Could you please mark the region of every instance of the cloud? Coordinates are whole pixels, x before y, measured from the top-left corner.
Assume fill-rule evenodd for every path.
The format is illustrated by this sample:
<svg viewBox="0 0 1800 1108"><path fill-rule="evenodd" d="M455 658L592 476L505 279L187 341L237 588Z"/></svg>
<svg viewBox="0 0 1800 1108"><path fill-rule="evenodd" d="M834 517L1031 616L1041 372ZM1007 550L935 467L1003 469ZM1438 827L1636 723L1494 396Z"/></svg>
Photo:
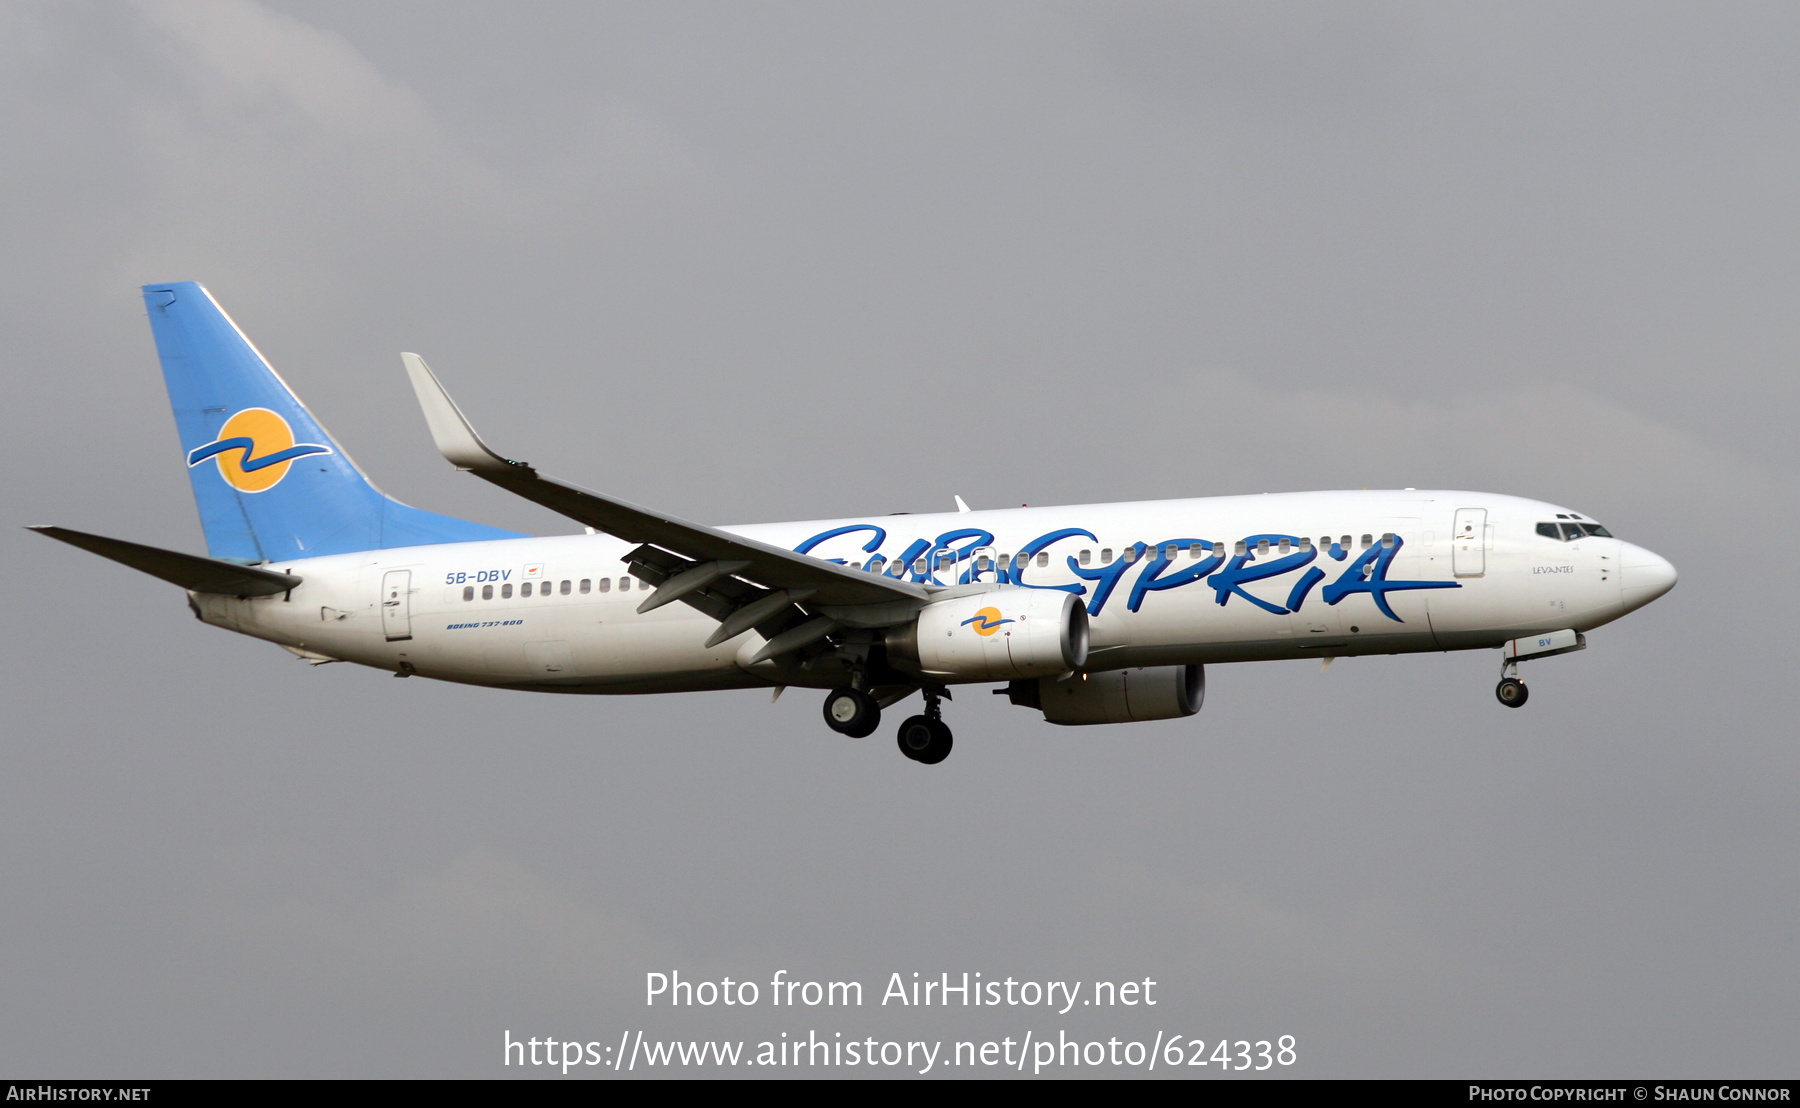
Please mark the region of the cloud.
<svg viewBox="0 0 1800 1108"><path fill-rule="evenodd" d="M496 176L454 142L423 100L337 36L251 3L206 3L189 5L139 4L145 32L131 43L157 75L161 88L126 102L144 186L158 200L139 251L125 263L133 273L200 267L215 274L220 262L292 270L294 258L312 258L323 268L330 258L366 254L372 244L408 245L425 239L449 217L491 207L504 188Z"/></svg>
<svg viewBox="0 0 1800 1108"><path fill-rule="evenodd" d="M441 971L462 972L468 967L503 962L523 986L578 995L611 992L643 966L670 965L676 956L672 945L652 938L624 916L577 902L535 873L490 847L478 847L454 860L440 872L414 875L392 896L374 904L356 932L380 935L417 970L434 976Z"/></svg>
<svg viewBox="0 0 1800 1108"><path fill-rule="evenodd" d="M178 5L138 2L133 5L141 17L168 40L166 48L183 62L182 71L207 109L220 114L257 115L291 124L300 123L340 138L370 143L388 143L401 136L409 147L440 141L437 124L422 101L408 89L384 76L344 39L256 4L233 0L202 0Z"/></svg>
<svg viewBox="0 0 1800 1108"><path fill-rule="evenodd" d="M1416 399L1365 389L1280 388L1244 373L1210 372L1192 376L1150 403L1113 404L1101 418L1110 441L1173 443L1166 456L1200 478L1205 493L1277 491L1298 488L1457 488L1541 497L1605 519L1745 510L1777 494L1773 476L1733 452L1574 384L1528 385Z"/></svg>

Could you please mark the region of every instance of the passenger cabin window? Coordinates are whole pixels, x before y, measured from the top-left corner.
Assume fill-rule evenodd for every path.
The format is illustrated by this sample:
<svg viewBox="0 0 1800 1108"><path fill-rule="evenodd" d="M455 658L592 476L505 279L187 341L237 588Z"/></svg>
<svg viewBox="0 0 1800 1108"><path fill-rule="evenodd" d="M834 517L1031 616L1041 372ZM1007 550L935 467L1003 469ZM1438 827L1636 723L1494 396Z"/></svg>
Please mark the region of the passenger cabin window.
<svg viewBox="0 0 1800 1108"><path fill-rule="evenodd" d="M1303 552L1309 551L1313 549L1312 540L1308 537L1301 537L1299 541L1299 549Z"/></svg>
<svg viewBox="0 0 1800 1108"><path fill-rule="evenodd" d="M1078 564L1084 566L1090 564L1091 558L1091 551L1087 549L1082 549L1078 555Z"/></svg>
<svg viewBox="0 0 1800 1108"><path fill-rule="evenodd" d="M490 584L482 586L481 595L483 600L489 600L493 599L494 591L494 587Z"/></svg>
<svg viewBox="0 0 1800 1108"><path fill-rule="evenodd" d="M1188 548L1188 552L1190 559L1198 560L1202 555L1203 549L1202 543L1191 543Z"/></svg>
<svg viewBox="0 0 1800 1108"><path fill-rule="evenodd" d="M522 584L520 590L520 596L527 598L533 595L533 584L529 581Z"/></svg>
<svg viewBox="0 0 1800 1108"><path fill-rule="evenodd" d="M1138 554L1138 549L1134 546L1124 550L1121 555L1122 559L1125 564L1133 564L1137 560Z"/></svg>
<svg viewBox="0 0 1800 1108"><path fill-rule="evenodd" d="M559 591L561 595L570 595L572 591L572 581L566 579L561 581Z"/></svg>
<svg viewBox="0 0 1800 1108"><path fill-rule="evenodd" d="M474 586L465 586L462 597L464 601L472 601L474 598Z"/></svg>
<svg viewBox="0 0 1800 1108"><path fill-rule="evenodd" d="M1365 534L1361 536L1361 546L1364 550L1370 548L1373 544L1373 537L1369 534Z"/></svg>
<svg viewBox="0 0 1800 1108"><path fill-rule="evenodd" d="M1245 541L1240 540L1235 543L1235 554L1240 557L1248 555L1248 548Z"/></svg>
<svg viewBox="0 0 1800 1108"><path fill-rule="evenodd" d="M579 592L582 594L588 594L591 590L591 579L581 579L579 583Z"/></svg>
<svg viewBox="0 0 1800 1108"><path fill-rule="evenodd" d="M513 597L513 585L510 583L504 583L501 588L501 598L505 599Z"/></svg>
<svg viewBox="0 0 1800 1108"><path fill-rule="evenodd" d="M1397 539L1395 534L1391 533L1384 533L1381 537L1381 544L1385 550L1393 548L1396 544Z"/></svg>
<svg viewBox="0 0 1800 1108"><path fill-rule="evenodd" d="M1049 563L1049 555L1047 551L1037 553L1036 564L1040 567L1047 567Z"/></svg>
<svg viewBox="0 0 1800 1108"><path fill-rule="evenodd" d="M1100 564L1105 565L1110 564L1114 555L1110 548L1103 548L1100 553Z"/></svg>
<svg viewBox="0 0 1800 1108"><path fill-rule="evenodd" d="M607 578L603 578L598 581L597 591L602 594L610 592L611 587L611 579Z"/></svg>
<svg viewBox="0 0 1800 1108"><path fill-rule="evenodd" d="M630 591L632 584L632 580L627 576L622 576L619 580L619 590L622 592Z"/></svg>

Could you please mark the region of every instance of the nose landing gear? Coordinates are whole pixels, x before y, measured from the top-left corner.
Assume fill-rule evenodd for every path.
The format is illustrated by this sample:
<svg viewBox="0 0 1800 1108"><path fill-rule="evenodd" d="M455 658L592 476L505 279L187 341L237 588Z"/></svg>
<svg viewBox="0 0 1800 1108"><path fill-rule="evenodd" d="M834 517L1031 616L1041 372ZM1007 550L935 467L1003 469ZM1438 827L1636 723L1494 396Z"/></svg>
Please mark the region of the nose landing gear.
<svg viewBox="0 0 1800 1108"><path fill-rule="evenodd" d="M910 759L928 765L940 763L949 756L953 746L952 732L940 719L940 696L926 690L926 713L908 718L902 723L897 734L897 744L901 753Z"/></svg>
<svg viewBox="0 0 1800 1108"><path fill-rule="evenodd" d="M1503 663L1503 676L1494 693L1501 704L1510 708L1522 707L1527 701L1529 694L1527 686L1517 678L1517 661L1510 659Z"/></svg>

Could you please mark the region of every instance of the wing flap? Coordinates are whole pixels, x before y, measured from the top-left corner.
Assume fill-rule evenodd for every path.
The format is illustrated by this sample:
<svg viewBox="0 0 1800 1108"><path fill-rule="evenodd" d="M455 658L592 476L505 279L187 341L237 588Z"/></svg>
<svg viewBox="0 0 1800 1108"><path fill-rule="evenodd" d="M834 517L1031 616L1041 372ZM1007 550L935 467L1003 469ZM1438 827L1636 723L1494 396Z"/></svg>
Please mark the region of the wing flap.
<svg viewBox="0 0 1800 1108"><path fill-rule="evenodd" d="M780 591L776 601L778 591L766 589L734 577L723 577L710 583L704 588L683 594L678 599L713 619L720 621L722 626L705 644L709 648L752 628L768 640L808 617L795 605L809 598L809 591ZM632 572L641 580L657 587L700 564L653 546L644 544L625 557ZM752 616L748 621L740 617L740 612Z"/></svg>

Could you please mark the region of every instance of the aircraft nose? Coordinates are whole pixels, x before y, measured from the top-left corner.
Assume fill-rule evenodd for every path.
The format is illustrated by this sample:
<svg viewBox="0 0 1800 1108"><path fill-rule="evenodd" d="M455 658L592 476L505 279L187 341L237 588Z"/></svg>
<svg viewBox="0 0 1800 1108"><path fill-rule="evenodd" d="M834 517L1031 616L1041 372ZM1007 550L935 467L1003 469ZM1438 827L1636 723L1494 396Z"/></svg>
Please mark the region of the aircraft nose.
<svg viewBox="0 0 1800 1108"><path fill-rule="evenodd" d="M1620 561L1621 599L1627 609L1638 608L1660 597L1674 587L1678 578L1677 570L1670 562L1653 552L1629 543L1621 543Z"/></svg>

